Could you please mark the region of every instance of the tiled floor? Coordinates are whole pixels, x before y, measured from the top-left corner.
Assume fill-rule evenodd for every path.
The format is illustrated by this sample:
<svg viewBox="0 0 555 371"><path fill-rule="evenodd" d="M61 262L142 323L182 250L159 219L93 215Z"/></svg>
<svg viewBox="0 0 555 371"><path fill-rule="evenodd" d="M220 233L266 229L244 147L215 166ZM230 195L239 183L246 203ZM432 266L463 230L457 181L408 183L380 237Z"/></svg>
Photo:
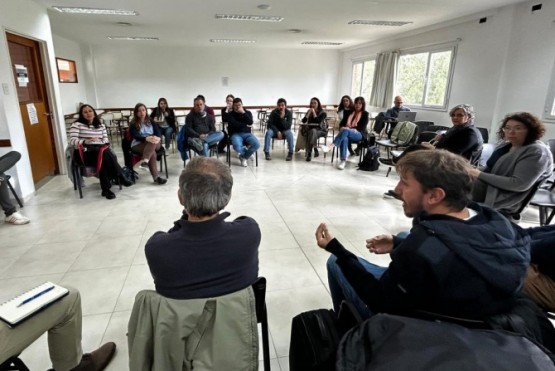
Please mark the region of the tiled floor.
<svg viewBox="0 0 555 371"><path fill-rule="evenodd" d="M22 212L33 220L28 226L0 225L0 302L23 290L47 280L76 287L81 291L84 317L83 324L83 346L85 351L92 350L105 341L116 341L119 350L107 370L127 371L127 323L136 293L142 289L154 287L144 256L144 243L156 230L167 230L182 212L176 195L179 174L183 165L177 152L168 157L169 181L164 187L153 184L149 174L143 172L137 184L119 191L115 186L116 200L101 199L98 181L89 178L81 200L66 176L58 176L42 188L26 204ZM260 274L268 279L267 301L270 325L272 370L287 370L291 318L304 310L331 307L327 284L325 264L328 253L319 249L314 242L314 232L319 222L327 222L333 234L349 248L375 262L387 265L389 256L372 256L365 249L365 239L384 232L394 233L410 228L411 222L403 215L399 201L382 199L382 193L395 185L397 177L394 171L387 179L383 165L377 172L362 172L354 169L359 157L351 157L345 170L340 172L321 156L309 163L304 161L304 152L297 153L292 162L285 162L286 150L281 142L275 145L271 161L265 161L259 151L259 167L241 168L235 154L231 162L235 185L231 202L227 209L233 218L245 214L257 220L262 231L260 251ZM32 370L44 370L50 367L45 335L22 353L22 358ZM537 210L527 210L522 225L537 224Z"/></svg>

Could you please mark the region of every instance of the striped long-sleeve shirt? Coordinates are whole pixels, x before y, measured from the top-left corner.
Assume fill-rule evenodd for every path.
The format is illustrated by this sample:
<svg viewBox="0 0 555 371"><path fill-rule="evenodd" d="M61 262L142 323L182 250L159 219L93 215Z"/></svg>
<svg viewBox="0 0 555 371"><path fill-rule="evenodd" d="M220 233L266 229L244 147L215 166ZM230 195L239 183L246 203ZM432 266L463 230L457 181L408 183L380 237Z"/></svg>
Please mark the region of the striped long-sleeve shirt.
<svg viewBox="0 0 555 371"><path fill-rule="evenodd" d="M108 144L109 142L106 129L102 123L98 128L84 124L80 122L76 122L72 124L69 130L69 144L74 147L76 147L80 144L83 144L84 140L95 138L100 139L103 144Z"/></svg>

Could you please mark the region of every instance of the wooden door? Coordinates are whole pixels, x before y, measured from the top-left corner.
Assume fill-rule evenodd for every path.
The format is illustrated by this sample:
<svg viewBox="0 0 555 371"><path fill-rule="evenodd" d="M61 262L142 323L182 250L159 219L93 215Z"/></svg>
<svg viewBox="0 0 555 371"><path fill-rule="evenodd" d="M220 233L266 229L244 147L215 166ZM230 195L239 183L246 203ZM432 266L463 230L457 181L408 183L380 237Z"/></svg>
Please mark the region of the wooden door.
<svg viewBox="0 0 555 371"><path fill-rule="evenodd" d="M22 119L32 171L33 180L35 184L47 177L59 173L55 144L46 90L44 70L41 57L39 42L12 34L6 33L9 49L12 70L14 75Z"/></svg>

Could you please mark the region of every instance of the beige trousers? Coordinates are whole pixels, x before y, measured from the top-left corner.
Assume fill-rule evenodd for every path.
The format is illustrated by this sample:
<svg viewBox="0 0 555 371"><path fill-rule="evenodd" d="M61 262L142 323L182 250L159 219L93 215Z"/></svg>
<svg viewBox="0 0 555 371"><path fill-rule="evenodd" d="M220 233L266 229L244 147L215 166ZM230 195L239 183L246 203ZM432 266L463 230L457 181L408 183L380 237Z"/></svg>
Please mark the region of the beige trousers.
<svg viewBox="0 0 555 371"><path fill-rule="evenodd" d="M69 294L60 300L13 328L9 328L4 322L0 322L0 363L21 352L41 336L44 332L48 331L48 346L53 368L57 371L69 371L80 363L82 356L81 338L82 332L82 316L80 294L76 289L69 288Z"/></svg>

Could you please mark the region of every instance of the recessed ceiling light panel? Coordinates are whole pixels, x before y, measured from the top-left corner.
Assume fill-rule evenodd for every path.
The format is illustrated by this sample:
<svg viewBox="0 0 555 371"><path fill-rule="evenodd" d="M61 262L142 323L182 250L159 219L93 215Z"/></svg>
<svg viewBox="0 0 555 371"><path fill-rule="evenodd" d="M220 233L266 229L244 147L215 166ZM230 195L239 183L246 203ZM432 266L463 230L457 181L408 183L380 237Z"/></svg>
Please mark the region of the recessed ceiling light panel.
<svg viewBox="0 0 555 371"><path fill-rule="evenodd" d="M383 26L386 26L399 27L404 25L413 23L414 22L406 21L408 22L400 21L394 21L376 20L378 21L370 20L355 20L348 22L348 24L359 25Z"/></svg>
<svg viewBox="0 0 555 371"><path fill-rule="evenodd" d="M240 44L251 44L256 42L255 40L251 40L235 39L210 39L210 42L214 43L218 43L233 44L231 43Z"/></svg>
<svg viewBox="0 0 555 371"><path fill-rule="evenodd" d="M321 45L334 46L341 45L344 43L338 42L328 42L310 41L305 41L300 44L305 45Z"/></svg>
<svg viewBox="0 0 555 371"><path fill-rule="evenodd" d="M53 6L52 8L58 11L63 13L78 14L101 15L113 15L132 16L136 16L140 14L135 11L131 10L111 9L94 8L80 7L69 7Z"/></svg>
<svg viewBox="0 0 555 371"><path fill-rule="evenodd" d="M216 14L215 17L217 19L230 20L245 21L249 21L272 22L280 22L285 18L277 16L270 16L248 15L242 15L220 14Z"/></svg>
<svg viewBox="0 0 555 371"><path fill-rule="evenodd" d="M149 37L129 36L107 36L108 39L113 40L119 40L138 41L157 41L160 39L156 37Z"/></svg>

